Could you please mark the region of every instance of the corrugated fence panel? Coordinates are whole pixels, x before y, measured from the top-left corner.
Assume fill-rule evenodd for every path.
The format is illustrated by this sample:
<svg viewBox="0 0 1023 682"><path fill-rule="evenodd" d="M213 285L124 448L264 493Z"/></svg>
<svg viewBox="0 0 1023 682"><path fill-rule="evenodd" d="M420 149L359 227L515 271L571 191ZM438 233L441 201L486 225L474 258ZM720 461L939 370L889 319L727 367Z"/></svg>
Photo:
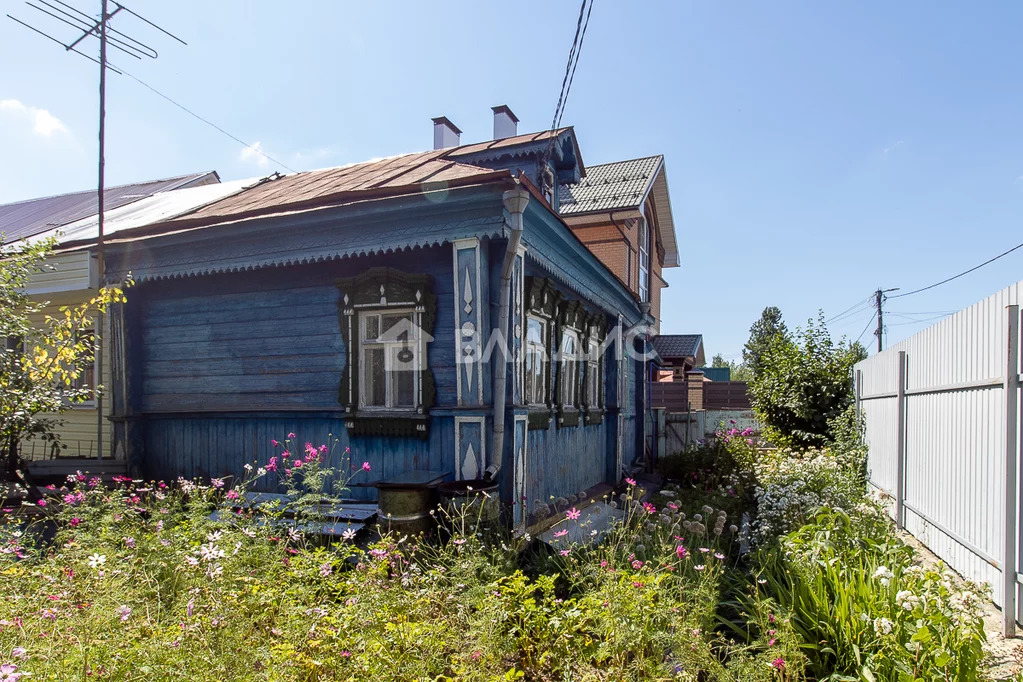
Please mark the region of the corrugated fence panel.
<svg viewBox="0 0 1023 682"><path fill-rule="evenodd" d="M865 439L869 449L868 466L871 483L896 496L899 446L898 419L899 352L906 353L904 492L906 529L963 576L991 584L995 603L1002 604L1000 565L1004 555L1005 503L1005 404L1004 380L1008 329L1006 307L1020 302L1023 286L1021 281L858 364L860 410L866 421Z"/></svg>

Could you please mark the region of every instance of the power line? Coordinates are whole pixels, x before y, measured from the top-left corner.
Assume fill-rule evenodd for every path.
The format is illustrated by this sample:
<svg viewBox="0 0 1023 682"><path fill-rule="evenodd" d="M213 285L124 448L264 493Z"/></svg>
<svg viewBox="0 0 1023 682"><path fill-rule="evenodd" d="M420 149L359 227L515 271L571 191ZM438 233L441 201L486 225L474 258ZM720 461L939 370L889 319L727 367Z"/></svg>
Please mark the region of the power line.
<svg viewBox="0 0 1023 682"><path fill-rule="evenodd" d="M853 316L862 310L864 310L871 305L873 300L871 296L866 299L859 301L840 313L824 321L827 324L849 317Z"/></svg>
<svg viewBox="0 0 1023 682"><path fill-rule="evenodd" d="M545 185L548 181L545 169L553 154L555 147L555 137L554 132L559 127L571 88L578 63L579 57L592 10L593 0L582 0L573 41L569 53L560 93L552 120L547 147L539 165L541 175L540 179L541 185ZM557 182L556 178L551 177L549 181L553 184ZM553 188L542 187L545 191L549 189L553 193Z"/></svg>
<svg viewBox="0 0 1023 682"><path fill-rule="evenodd" d="M876 309L874 313L868 321L866 325L861 333L857 338L855 343L859 343L863 336L867 331L870 327L872 323L877 315Z"/></svg>
<svg viewBox="0 0 1023 682"><path fill-rule="evenodd" d="M204 123L236 142L269 160L273 163L291 172L298 172L288 166L265 153L258 148L242 140L211 121L196 113L132 74L120 67L116 67L119 73L127 76L154 93L195 118Z"/></svg>
<svg viewBox="0 0 1023 682"><path fill-rule="evenodd" d="M901 322L893 323L887 326L898 326L923 323L930 322L948 317L947 315L938 315L933 317L911 320L905 322Z"/></svg>
<svg viewBox="0 0 1023 682"><path fill-rule="evenodd" d="M922 292L936 287L959 278L991 263L1023 247L1023 242L978 265L953 276L925 287L899 295L890 297L891 298L898 298L907 296Z"/></svg>

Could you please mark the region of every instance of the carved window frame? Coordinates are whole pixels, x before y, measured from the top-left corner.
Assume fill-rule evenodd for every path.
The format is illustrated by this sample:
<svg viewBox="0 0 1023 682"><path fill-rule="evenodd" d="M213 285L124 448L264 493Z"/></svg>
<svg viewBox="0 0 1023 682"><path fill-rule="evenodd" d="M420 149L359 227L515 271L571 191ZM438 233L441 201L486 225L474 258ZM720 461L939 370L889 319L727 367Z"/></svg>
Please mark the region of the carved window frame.
<svg viewBox="0 0 1023 682"><path fill-rule="evenodd" d="M429 432L429 411L435 404L436 393L434 376L430 368L428 347L431 342L436 319L437 299L433 292L432 276L425 274L415 274L388 267L373 267L358 275L337 280L336 284L341 294L339 305L339 320L346 353L346 364L340 380L339 401L346 411L345 424L352 436L416 436L426 440ZM410 313L416 331L419 360L415 406L410 408L361 407L362 355L360 344L363 314L396 313Z"/></svg>
<svg viewBox="0 0 1023 682"><path fill-rule="evenodd" d="M562 295L555 287L552 281L546 278L528 277L524 281L525 297L524 305L526 321L530 316L544 321L544 345L546 352L544 398L543 405L528 405L528 428L532 430L548 428L554 411L554 377L555 363L550 361L552 354L552 349L557 348L554 337L557 320L558 306L562 299ZM522 398L526 400L524 393Z"/></svg>

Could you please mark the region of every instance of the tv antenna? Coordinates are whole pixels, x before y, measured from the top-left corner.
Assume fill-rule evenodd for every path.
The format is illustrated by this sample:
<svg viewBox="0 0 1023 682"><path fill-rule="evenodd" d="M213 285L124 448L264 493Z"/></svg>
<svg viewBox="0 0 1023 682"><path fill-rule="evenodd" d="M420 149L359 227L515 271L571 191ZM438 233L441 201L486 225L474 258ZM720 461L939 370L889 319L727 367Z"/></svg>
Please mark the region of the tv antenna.
<svg viewBox="0 0 1023 682"><path fill-rule="evenodd" d="M101 12L98 19L61 0L26 0L26 5L51 18L75 29L76 33L70 41L66 42L27 22L8 14L8 18L64 47L66 51L74 52L99 65L98 165L97 213L98 228L97 247L97 269L100 287L105 283L104 253L105 127L106 75L107 68L121 75L123 73L107 62L107 47L116 49L138 60L159 58L158 50L108 25L120 12L131 16L183 45L188 45L182 39L114 0L101 0ZM104 422L102 394L97 384L94 389L97 412L97 457L103 459L103 444ZM96 384L102 382L102 347L103 315L99 313L94 333L96 360ZM78 48L89 38L96 38L99 42L99 60ZM109 12L110 4L115 8Z"/></svg>

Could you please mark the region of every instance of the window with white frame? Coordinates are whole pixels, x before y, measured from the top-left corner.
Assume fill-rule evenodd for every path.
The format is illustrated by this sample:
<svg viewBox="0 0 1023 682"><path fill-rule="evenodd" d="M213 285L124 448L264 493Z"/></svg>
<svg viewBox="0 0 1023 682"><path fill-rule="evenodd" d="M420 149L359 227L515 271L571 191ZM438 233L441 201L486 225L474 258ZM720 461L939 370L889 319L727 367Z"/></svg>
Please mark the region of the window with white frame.
<svg viewBox="0 0 1023 682"><path fill-rule="evenodd" d="M539 317L529 315L527 319L526 339L524 353L525 370L524 393L525 402L530 405L546 405L546 387L549 380L548 360L545 340L548 336L547 321Z"/></svg>
<svg viewBox="0 0 1023 682"><path fill-rule="evenodd" d="M388 267L373 267L356 276L339 279L336 283L340 290L339 321L347 360L340 378L338 398L346 413L345 424L350 436L416 436L425 440L429 434L429 412L436 399L435 381L429 366L428 351L436 319L437 298L432 292L432 278L426 274L409 273Z"/></svg>
<svg viewBox="0 0 1023 682"><path fill-rule="evenodd" d="M649 301L650 277L650 226L646 219L641 218L639 221L639 289L640 299L643 303Z"/></svg>
<svg viewBox="0 0 1023 682"><path fill-rule="evenodd" d="M370 410L374 409L413 410L420 406L419 378L423 368L423 349L421 339L421 331L416 324L413 310L359 310L358 315L360 331L359 354L361 376L359 402L360 408Z"/></svg>
<svg viewBox="0 0 1023 682"><path fill-rule="evenodd" d="M581 353L579 335L575 330L565 329L562 335L562 340L560 352L560 370L561 374L559 402L563 408L573 408L577 406L577 400L579 385L579 372Z"/></svg>

